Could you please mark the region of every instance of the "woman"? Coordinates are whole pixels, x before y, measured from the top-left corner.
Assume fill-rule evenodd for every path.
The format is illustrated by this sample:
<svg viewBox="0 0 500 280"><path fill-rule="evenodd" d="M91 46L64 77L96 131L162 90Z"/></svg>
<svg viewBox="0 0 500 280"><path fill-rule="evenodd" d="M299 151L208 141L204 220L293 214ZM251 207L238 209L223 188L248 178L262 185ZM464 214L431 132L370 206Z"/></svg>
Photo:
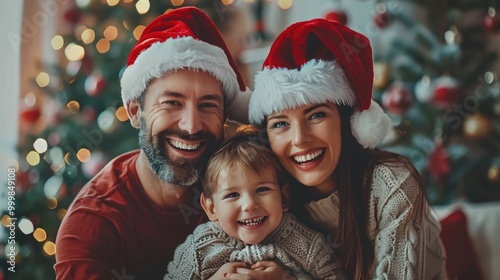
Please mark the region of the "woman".
<svg viewBox="0 0 500 280"><path fill-rule="evenodd" d="M344 263L348 276L355 279L442 279L446 277L444 268L445 260L444 251L439 238L439 223L431 216L419 175L411 163L405 157L374 148L382 141L390 125L390 120L379 106L371 100L373 79L373 64L370 43L366 37L335 21L316 19L293 24L281 33L273 44L262 70L255 78L255 90L251 96L249 112L250 121L266 133L271 148L293 179L291 188L292 212L315 229L329 235L337 246L337 254Z"/></svg>

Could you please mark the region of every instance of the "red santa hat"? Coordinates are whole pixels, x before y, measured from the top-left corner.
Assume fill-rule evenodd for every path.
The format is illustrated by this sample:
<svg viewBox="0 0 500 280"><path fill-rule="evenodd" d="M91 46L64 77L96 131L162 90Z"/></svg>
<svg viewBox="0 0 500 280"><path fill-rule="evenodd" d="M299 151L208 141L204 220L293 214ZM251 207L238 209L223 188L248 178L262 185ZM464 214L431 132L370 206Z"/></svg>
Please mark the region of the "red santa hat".
<svg viewBox="0 0 500 280"><path fill-rule="evenodd" d="M249 110L250 121L255 125L262 125L266 116L287 109L309 104L323 103L330 101L336 104L354 106L355 111L350 121L353 135L364 148L374 148L384 139L390 126L390 120L378 104L372 100L373 72L373 63L371 46L368 38L335 21L323 19L314 19L293 24L283 31L274 42L260 72L255 76L255 88L250 99Z"/></svg>
<svg viewBox="0 0 500 280"><path fill-rule="evenodd" d="M121 78L122 98L124 104L131 100L138 98L146 89L150 81L156 78L161 78L164 74L181 69L201 70L209 73L222 83L227 105L231 104L237 93L245 90L245 83L220 33L210 18L198 8L192 7L182 7L161 15L152 21L144 30L138 41L132 49L129 55L126 68Z"/></svg>

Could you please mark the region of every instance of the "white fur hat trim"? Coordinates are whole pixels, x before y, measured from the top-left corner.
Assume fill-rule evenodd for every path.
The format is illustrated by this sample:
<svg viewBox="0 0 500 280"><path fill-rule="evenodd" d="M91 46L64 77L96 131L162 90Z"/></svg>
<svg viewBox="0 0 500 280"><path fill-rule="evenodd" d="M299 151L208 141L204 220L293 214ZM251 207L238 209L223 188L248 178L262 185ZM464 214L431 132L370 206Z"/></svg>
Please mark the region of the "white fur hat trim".
<svg viewBox="0 0 500 280"><path fill-rule="evenodd" d="M173 39L169 39L163 42L154 43L137 57L133 64L129 65L125 70L121 79L122 95L123 104L133 99L139 98L145 90L152 79L160 78L167 73L180 69L202 70L211 74L222 83L223 89L226 96L226 103L230 104L234 98L235 94L239 92L239 87L236 75L227 58L223 50L217 46L189 37L181 37Z"/></svg>
<svg viewBox="0 0 500 280"><path fill-rule="evenodd" d="M267 115L309 104L325 103L329 101L336 104L357 107L357 100L349 80L338 62L318 60L313 59L302 65L300 69L272 68L266 67L255 76L255 88L250 98L249 109L249 121L255 125L262 125ZM384 138L387 133L391 123L389 118L378 104L372 100L369 109L362 111L356 110L351 119L351 127L353 135L364 148L375 148Z"/></svg>

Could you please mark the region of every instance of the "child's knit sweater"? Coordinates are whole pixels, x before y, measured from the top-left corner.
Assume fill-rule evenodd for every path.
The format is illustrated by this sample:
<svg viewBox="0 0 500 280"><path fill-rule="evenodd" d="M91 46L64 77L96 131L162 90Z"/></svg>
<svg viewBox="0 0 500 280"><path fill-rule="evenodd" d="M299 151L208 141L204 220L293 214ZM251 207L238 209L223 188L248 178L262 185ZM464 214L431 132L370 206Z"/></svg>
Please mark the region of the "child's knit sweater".
<svg viewBox="0 0 500 280"><path fill-rule="evenodd" d="M209 222L202 224L195 229L194 233L188 236L185 242L176 249L173 261L168 264L168 272L163 279L209 279L224 263L242 261L250 265L262 260L271 260L278 263L298 279L346 279L341 269L342 265L334 255L332 250L323 235L308 228L301 224L290 214L284 213L283 219L277 229L260 244L248 245L227 235L216 222Z"/></svg>

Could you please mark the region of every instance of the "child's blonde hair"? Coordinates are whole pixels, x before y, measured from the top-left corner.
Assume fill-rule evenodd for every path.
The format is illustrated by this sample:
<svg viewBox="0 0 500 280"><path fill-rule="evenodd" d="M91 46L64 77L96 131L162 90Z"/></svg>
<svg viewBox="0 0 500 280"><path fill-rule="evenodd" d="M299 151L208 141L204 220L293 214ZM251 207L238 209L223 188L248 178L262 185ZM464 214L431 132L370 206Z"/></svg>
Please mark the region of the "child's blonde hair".
<svg viewBox="0 0 500 280"><path fill-rule="evenodd" d="M213 194L217 189L218 180L221 173L230 171L232 167L248 168L252 170L257 176L265 170L274 170L280 188L284 184L283 170L278 160L272 151L266 147L266 145L259 140L259 135L257 131L242 131L235 134L226 140L222 145L212 156L208 162L203 181L203 188L204 194L207 198L211 198Z"/></svg>

